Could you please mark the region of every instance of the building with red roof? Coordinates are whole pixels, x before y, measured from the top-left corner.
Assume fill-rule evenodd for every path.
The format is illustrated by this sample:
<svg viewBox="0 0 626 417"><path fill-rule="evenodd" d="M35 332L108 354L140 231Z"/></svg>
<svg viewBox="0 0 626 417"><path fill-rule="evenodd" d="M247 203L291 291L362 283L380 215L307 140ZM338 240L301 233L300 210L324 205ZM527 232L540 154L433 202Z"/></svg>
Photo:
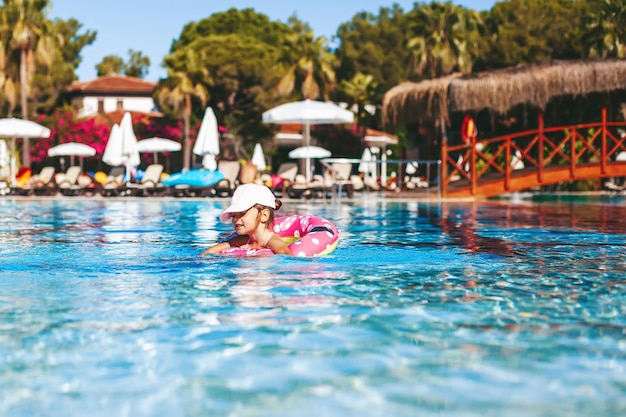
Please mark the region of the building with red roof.
<svg viewBox="0 0 626 417"><path fill-rule="evenodd" d="M156 88L157 83L144 80L139 78L113 73L86 82L74 81L65 92L67 96L79 111L78 117L90 117L98 114L129 111L149 114L155 112L155 104L152 96Z"/></svg>

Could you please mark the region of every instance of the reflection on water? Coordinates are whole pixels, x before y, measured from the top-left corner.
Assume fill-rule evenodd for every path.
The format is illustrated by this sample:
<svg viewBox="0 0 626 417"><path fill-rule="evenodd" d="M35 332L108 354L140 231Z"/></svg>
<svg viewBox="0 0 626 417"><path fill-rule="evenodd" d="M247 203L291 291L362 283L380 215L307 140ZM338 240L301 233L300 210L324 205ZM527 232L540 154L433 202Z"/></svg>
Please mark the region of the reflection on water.
<svg viewBox="0 0 626 417"><path fill-rule="evenodd" d="M62 410L66 416L342 415L551 416L614 416L626 413L626 320L625 201L615 197L566 200L428 204L414 201L388 201L365 197L357 202L287 202L284 214L317 214L331 219L341 231L340 245L330 257L307 259L280 256L256 258L199 257L198 253L232 228L217 219L226 201L210 199L192 200L126 199L0 200L0 370L0 416L52 415L49 410Z"/></svg>

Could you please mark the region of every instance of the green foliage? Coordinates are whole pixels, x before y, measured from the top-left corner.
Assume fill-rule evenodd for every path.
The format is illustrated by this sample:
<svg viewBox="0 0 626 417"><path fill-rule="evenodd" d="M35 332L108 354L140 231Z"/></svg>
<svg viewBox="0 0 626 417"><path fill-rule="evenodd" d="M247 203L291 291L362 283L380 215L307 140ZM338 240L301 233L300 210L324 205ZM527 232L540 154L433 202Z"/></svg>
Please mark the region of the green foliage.
<svg viewBox="0 0 626 417"><path fill-rule="evenodd" d="M145 56L139 51L135 51L130 48L128 52L129 56L127 63L120 57L116 55L110 55L103 57L100 63L95 66L97 72L97 76L103 76L113 74L124 74L131 77L142 78L148 73L148 69L150 65L150 58Z"/></svg>
<svg viewBox="0 0 626 417"><path fill-rule="evenodd" d="M407 20L403 10L396 5L391 8L381 8L378 16L362 12L354 16L351 21L340 25L337 36L341 43L335 53L340 63L337 73L337 81L350 80L358 73L371 75L381 87L375 98L377 103L382 102L382 96L384 92L410 77L407 67L408 53L404 46L407 29Z"/></svg>
<svg viewBox="0 0 626 417"><path fill-rule="evenodd" d="M620 58L626 57L626 0L591 0L589 10L583 17L583 42L587 56L607 58L607 57Z"/></svg>
<svg viewBox="0 0 626 417"><path fill-rule="evenodd" d="M490 12L484 14L484 33L487 41L477 60L479 68L501 68L525 63L540 62L552 59L573 59L582 57L581 36L580 30L582 17L588 13L588 3L584 0L508 0L496 3Z"/></svg>
<svg viewBox="0 0 626 417"><path fill-rule="evenodd" d="M116 55L108 55L103 58L100 63L95 66L97 72L97 76L103 76L113 74L120 74L124 65L123 59Z"/></svg>
<svg viewBox="0 0 626 417"><path fill-rule="evenodd" d="M412 57L411 66L416 74L424 78L432 78L444 76L454 72L471 72L474 58L478 51L478 30L482 23L478 13L450 3L438 3L434 2L429 5L418 6L408 15L409 21L410 34L407 43L407 47Z"/></svg>
<svg viewBox="0 0 626 417"><path fill-rule="evenodd" d="M142 52L130 49L129 52L130 57L128 62L124 64L123 69L124 73L128 76L142 78L147 74L151 63L149 57L143 56Z"/></svg>

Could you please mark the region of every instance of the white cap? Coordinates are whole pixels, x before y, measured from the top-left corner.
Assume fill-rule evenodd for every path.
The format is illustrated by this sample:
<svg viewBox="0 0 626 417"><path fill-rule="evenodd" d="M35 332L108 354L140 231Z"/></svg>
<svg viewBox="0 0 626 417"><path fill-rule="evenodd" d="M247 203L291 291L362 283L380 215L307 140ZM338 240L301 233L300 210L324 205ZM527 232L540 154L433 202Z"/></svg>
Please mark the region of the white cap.
<svg viewBox="0 0 626 417"><path fill-rule="evenodd" d="M270 189L263 185L248 183L237 187L232 197L230 206L221 214L220 219L225 221L232 217L232 213L238 213L243 212L258 204L275 209L276 207L276 198Z"/></svg>

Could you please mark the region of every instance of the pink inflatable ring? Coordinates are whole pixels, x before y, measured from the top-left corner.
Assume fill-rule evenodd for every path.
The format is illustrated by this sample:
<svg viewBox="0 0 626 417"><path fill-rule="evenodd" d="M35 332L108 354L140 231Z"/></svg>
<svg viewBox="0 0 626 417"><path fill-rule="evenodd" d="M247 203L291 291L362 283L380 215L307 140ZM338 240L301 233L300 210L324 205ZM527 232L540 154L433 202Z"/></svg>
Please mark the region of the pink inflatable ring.
<svg viewBox="0 0 626 417"><path fill-rule="evenodd" d="M321 217L304 215L295 215L291 216L279 217L274 220L273 232L282 238L288 245L292 255L300 257L310 257L327 255L333 252L338 244L339 232L333 223ZM219 253L224 255L245 256L273 255L273 252L269 249L265 248L259 249L248 249L237 247L231 247ZM225 239L225 241L237 235L234 233Z"/></svg>

